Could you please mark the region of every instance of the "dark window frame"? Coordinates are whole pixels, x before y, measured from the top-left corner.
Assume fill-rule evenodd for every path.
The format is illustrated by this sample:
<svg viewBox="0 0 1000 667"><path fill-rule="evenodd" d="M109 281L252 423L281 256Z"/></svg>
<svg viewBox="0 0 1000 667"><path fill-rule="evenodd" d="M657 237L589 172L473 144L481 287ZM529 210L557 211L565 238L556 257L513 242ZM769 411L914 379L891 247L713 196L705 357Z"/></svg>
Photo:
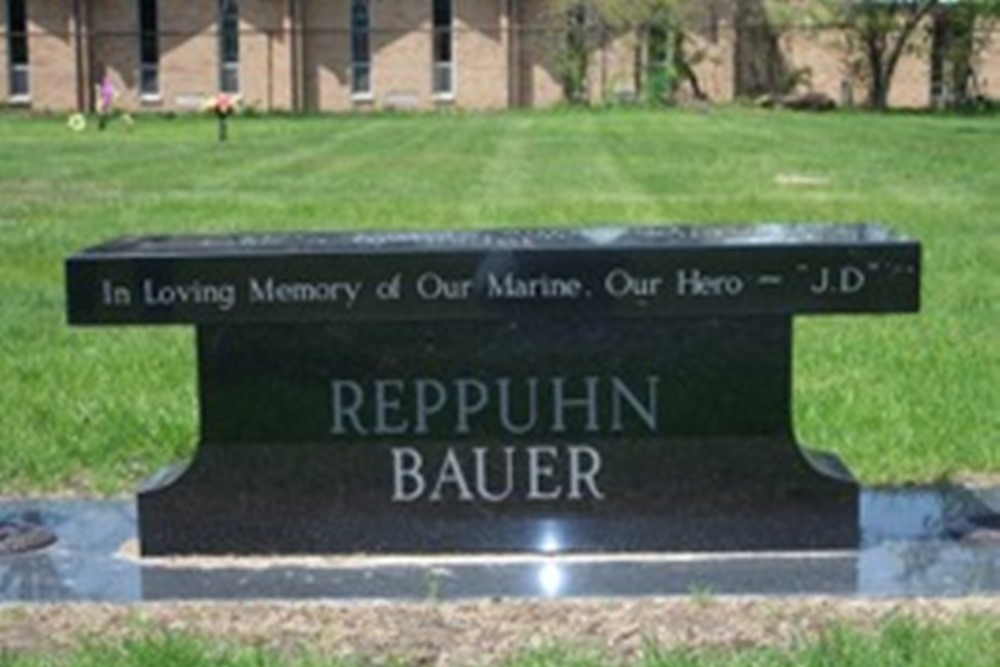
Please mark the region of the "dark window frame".
<svg viewBox="0 0 1000 667"><path fill-rule="evenodd" d="M8 64L8 75L9 97L13 100L29 99L31 94L30 69L30 54L28 28L28 15L27 0L7 0L6 5Z"/></svg>
<svg viewBox="0 0 1000 667"><path fill-rule="evenodd" d="M455 0L432 0L432 83L434 95L438 97L452 97L455 93Z"/></svg>
<svg viewBox="0 0 1000 667"><path fill-rule="evenodd" d="M371 96L372 92L372 64L371 41L372 23L371 4L370 0L352 0L349 5L350 37L350 88L352 96L359 97Z"/></svg>
<svg viewBox="0 0 1000 667"><path fill-rule="evenodd" d="M219 91L228 94L239 94L241 90L240 61L240 11L239 0L219 0L218 9L219 26L218 30L219 38Z"/></svg>
<svg viewBox="0 0 1000 667"><path fill-rule="evenodd" d="M159 13L158 0L139 0L138 4L139 24L139 50L140 62L139 91L141 97L158 97L160 93L160 81L159 70L160 60L159 37Z"/></svg>

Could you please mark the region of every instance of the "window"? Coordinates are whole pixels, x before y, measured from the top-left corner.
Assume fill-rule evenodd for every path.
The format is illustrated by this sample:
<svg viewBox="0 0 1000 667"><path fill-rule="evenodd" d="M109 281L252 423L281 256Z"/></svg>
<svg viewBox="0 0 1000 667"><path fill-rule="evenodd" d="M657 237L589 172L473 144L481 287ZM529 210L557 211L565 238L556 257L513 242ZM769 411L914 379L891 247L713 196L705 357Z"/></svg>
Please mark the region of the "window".
<svg viewBox="0 0 1000 667"><path fill-rule="evenodd" d="M30 97L30 87L29 64L26 6L26 0L8 0L7 8L8 43L9 65L9 97L13 100L24 100Z"/></svg>
<svg viewBox="0 0 1000 667"><path fill-rule="evenodd" d="M159 96L160 91L159 76L158 12L157 0L139 0L140 42L140 74L139 79L140 95L145 98Z"/></svg>
<svg viewBox="0 0 1000 667"><path fill-rule="evenodd" d="M239 52L240 46L239 8L238 0L220 0L219 5L219 38L220 58L219 88L222 93L237 94L240 90Z"/></svg>
<svg viewBox="0 0 1000 667"><path fill-rule="evenodd" d="M371 21L369 0L353 0L351 4L351 93L355 96L365 96L371 94L371 47L370 43Z"/></svg>
<svg viewBox="0 0 1000 667"><path fill-rule="evenodd" d="M433 0L433 93L438 96L451 96L454 92L454 85L453 0Z"/></svg>

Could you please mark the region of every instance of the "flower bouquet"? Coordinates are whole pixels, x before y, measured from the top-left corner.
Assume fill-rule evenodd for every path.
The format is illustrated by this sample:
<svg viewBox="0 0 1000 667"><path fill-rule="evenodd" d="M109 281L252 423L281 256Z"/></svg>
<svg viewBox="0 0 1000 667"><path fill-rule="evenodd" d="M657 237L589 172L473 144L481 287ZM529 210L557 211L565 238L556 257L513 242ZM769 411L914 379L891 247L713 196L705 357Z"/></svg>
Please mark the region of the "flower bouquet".
<svg viewBox="0 0 1000 667"><path fill-rule="evenodd" d="M238 110L239 102L239 97L228 95L224 93L220 93L216 95L208 98L203 105L203 110L210 113L214 113L218 122L218 141L225 142L228 138L228 118Z"/></svg>
<svg viewBox="0 0 1000 667"><path fill-rule="evenodd" d="M100 98L98 109L98 128L102 131L106 129L109 120L113 114L114 110L114 101L117 95L113 81L110 76L105 76L102 81L99 88Z"/></svg>
<svg viewBox="0 0 1000 667"><path fill-rule="evenodd" d="M87 125L86 117L81 113L75 113L70 115L67 122L69 129L75 132L81 132L85 130Z"/></svg>

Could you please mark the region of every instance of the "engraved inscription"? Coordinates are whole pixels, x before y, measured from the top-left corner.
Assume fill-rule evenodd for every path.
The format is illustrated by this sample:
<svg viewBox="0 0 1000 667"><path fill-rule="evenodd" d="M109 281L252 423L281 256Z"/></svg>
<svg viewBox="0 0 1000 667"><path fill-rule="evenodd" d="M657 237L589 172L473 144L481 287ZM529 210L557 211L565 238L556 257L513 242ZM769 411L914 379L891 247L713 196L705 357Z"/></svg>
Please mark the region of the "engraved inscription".
<svg viewBox="0 0 1000 667"><path fill-rule="evenodd" d="M426 377L409 380L394 378L363 380L336 378L331 381L331 434L335 436L393 436L438 434L467 435L478 432L487 424L498 424L503 433L516 436L560 434L579 432L594 434L622 434L629 425L637 425L650 432L656 432L659 419L659 376L649 376L635 382L619 377L584 376L576 378L555 376L547 378L532 377L515 380L509 377L487 379L471 377L448 379Z"/></svg>
<svg viewBox="0 0 1000 667"><path fill-rule="evenodd" d="M331 379L331 434L336 437L466 436L497 429L509 436L559 437L571 432L590 434L622 434L629 426L656 433L659 421L659 377L629 378L593 375L580 377L476 378L382 378L371 380L337 378ZM399 503L484 502L497 503L509 500L536 502L604 500L598 479L603 465L600 451L586 444L562 445L532 444L489 447L479 445L447 447L443 453L412 445L391 447L392 501Z"/></svg>
<svg viewBox="0 0 1000 667"><path fill-rule="evenodd" d="M615 298L638 297L654 297L659 295L664 281L662 277L656 276L635 276L622 268L617 268L608 273L604 281L604 287L607 293Z"/></svg>
<svg viewBox="0 0 1000 667"><path fill-rule="evenodd" d="M867 280L865 272L857 267L848 265L835 270L828 267L824 267L820 269L818 278L810 286L811 293L817 295L831 293L852 294L860 292L865 286Z"/></svg>
<svg viewBox="0 0 1000 667"><path fill-rule="evenodd" d="M280 282L271 277L260 279L251 276L248 285L250 303L286 304L333 303L343 303L349 308L353 307L360 295L363 285L360 281L344 281Z"/></svg>
<svg viewBox="0 0 1000 667"><path fill-rule="evenodd" d="M660 265L651 260L590 264L585 261L571 269L562 260L546 268L543 261L520 267L517 261L494 262L515 267L508 270L488 270L493 263L451 261L443 268L414 270L399 266L382 269L359 265L311 266L300 274L296 271L239 269L240 278L230 265L225 272L135 272L131 277L96 275L89 287L89 306L98 312L90 317L139 322L152 315L159 321L196 321L212 309L226 314L208 319L232 321L266 321L270 317L286 318L292 313L311 320L413 317L459 314L463 319L484 313L497 317L506 308L545 307L573 303L583 310L591 303L613 302L615 313L745 312L749 309L788 312L848 312L855 304L866 310L889 299L915 299L906 292L915 282L918 265L906 259L890 261L882 257L869 260L852 256L849 262L793 261L770 257L755 263L731 258L677 261L671 257ZM163 276L185 275L185 280L165 280Z"/></svg>
<svg viewBox="0 0 1000 667"><path fill-rule="evenodd" d="M473 288L473 281L469 279L447 279L433 272L428 272L421 275L416 282L416 289L419 296L426 300L459 300L469 298Z"/></svg>
<svg viewBox="0 0 1000 667"><path fill-rule="evenodd" d="M101 281L101 298L103 306L127 306L131 305L132 299L132 293L128 286L122 285L117 285L108 280Z"/></svg>
<svg viewBox="0 0 1000 667"><path fill-rule="evenodd" d="M189 305L213 306L224 312L231 310L235 306L237 299L236 289L233 284L225 283L209 283L196 280L189 283L158 283L150 279L142 280L142 288L141 292L144 304L150 307L169 307Z"/></svg>
<svg viewBox="0 0 1000 667"><path fill-rule="evenodd" d="M576 278L554 277L543 275L528 277L522 277L510 272L500 275L490 273L487 277L487 297L493 299L575 299L580 297L583 291L583 282Z"/></svg>
<svg viewBox="0 0 1000 667"><path fill-rule="evenodd" d="M705 273L698 269L679 270L676 275L676 289L678 296L687 297L735 297L743 293L745 286L744 280L740 277L735 275L716 275Z"/></svg>
<svg viewBox="0 0 1000 667"><path fill-rule="evenodd" d="M435 459L415 447L396 447L391 450L393 477L392 502L411 503L423 500L432 503L451 501L464 502L483 501L493 503L515 500L531 502L601 500L605 499L597 481L602 467L601 455L595 448L584 445L557 446L547 445L534 445L525 447L509 446L492 450L486 447L448 448L443 455Z"/></svg>

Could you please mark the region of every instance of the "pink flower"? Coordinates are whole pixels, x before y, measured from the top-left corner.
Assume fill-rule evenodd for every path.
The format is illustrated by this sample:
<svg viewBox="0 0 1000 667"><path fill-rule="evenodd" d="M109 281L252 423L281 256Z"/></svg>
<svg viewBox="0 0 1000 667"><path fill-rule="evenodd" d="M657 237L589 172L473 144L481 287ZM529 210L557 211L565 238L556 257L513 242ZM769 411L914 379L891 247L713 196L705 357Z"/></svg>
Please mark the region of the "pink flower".
<svg viewBox="0 0 1000 667"><path fill-rule="evenodd" d="M115 94L115 90L113 82L110 76L105 76L101 84L101 110L106 112L111 110Z"/></svg>
<svg viewBox="0 0 1000 667"><path fill-rule="evenodd" d="M204 110L213 112L220 117L227 117L235 113L238 107L239 98L222 93L220 93L208 99L203 106Z"/></svg>

